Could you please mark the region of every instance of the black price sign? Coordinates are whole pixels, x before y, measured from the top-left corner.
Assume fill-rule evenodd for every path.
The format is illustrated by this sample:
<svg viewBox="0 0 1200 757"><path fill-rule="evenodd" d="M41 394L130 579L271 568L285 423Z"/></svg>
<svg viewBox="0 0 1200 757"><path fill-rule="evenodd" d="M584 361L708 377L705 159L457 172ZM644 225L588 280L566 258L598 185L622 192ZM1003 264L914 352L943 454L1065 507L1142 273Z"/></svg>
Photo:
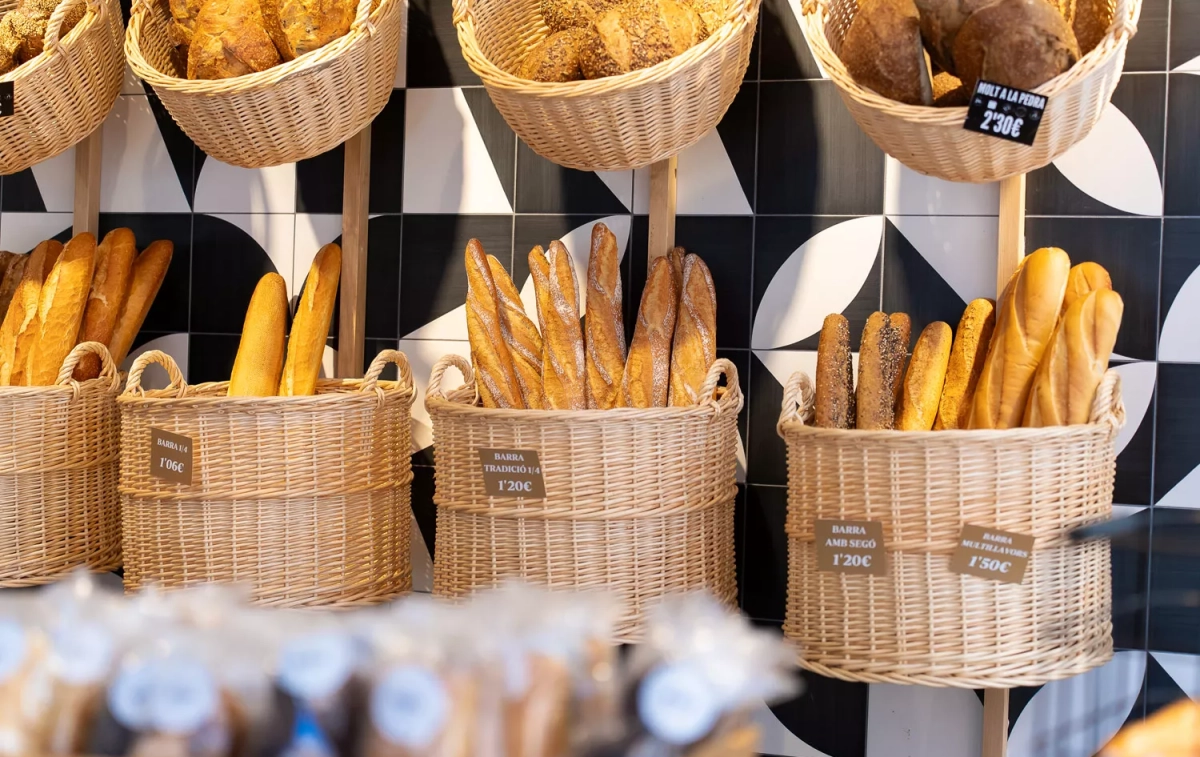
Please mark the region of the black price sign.
<svg viewBox="0 0 1200 757"><path fill-rule="evenodd" d="M985 81L979 80L969 106L964 129L1032 146L1049 100L1042 95Z"/></svg>
<svg viewBox="0 0 1200 757"><path fill-rule="evenodd" d="M546 496L544 482L537 451L533 450L507 449L480 449L479 453L486 494L493 497L534 498L542 498Z"/></svg>
<svg viewBox="0 0 1200 757"><path fill-rule="evenodd" d="M1005 583L1021 584L1033 549L1034 537L965 523L961 533L959 543L951 557L950 570L955 573L971 575Z"/></svg>
<svg viewBox="0 0 1200 757"><path fill-rule="evenodd" d="M15 112L15 82L9 81L7 82L0 82L0 117L4 117L13 116Z"/></svg>

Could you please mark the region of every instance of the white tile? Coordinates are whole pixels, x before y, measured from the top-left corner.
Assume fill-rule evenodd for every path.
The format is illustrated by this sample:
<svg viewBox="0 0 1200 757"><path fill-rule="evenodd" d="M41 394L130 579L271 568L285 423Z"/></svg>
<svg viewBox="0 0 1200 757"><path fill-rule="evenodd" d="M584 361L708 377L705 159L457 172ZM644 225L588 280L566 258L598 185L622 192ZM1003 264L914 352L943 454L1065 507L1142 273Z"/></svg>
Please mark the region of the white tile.
<svg viewBox="0 0 1200 757"><path fill-rule="evenodd" d="M889 684L871 684L869 688L866 757L962 757L979 754L981 748L983 711L982 705L974 691L969 689L935 688Z"/></svg>
<svg viewBox="0 0 1200 757"><path fill-rule="evenodd" d="M7 212L2 215L0 227L0 249L22 253L30 252L37 244L71 228L73 219L71 213L35 213Z"/></svg>
<svg viewBox="0 0 1200 757"><path fill-rule="evenodd" d="M320 248L338 238L342 234L341 214L318 214L296 213L294 253L289 290L298 295L314 259Z"/></svg>
<svg viewBox="0 0 1200 757"><path fill-rule="evenodd" d="M678 156L677 171L677 213L683 215L752 215L751 207L717 130L713 128L698 142L682 151ZM635 171L634 196L637 214L649 213L649 179L650 169L646 167Z"/></svg>
<svg viewBox="0 0 1200 757"><path fill-rule="evenodd" d="M247 169L223 163L211 157L206 157L201 169L195 195L195 212L219 213L294 213L296 196L296 176L295 163L256 169Z"/></svg>
<svg viewBox="0 0 1200 757"><path fill-rule="evenodd" d="M965 302L981 297L995 297L995 270L998 245L998 218L982 216L903 216L888 216L891 222L938 273Z"/></svg>
<svg viewBox="0 0 1200 757"><path fill-rule="evenodd" d="M289 297L297 295L292 286L290 273L293 269L294 256L295 220L293 215L285 214L212 214L212 215L236 226L253 238L267 254L276 269L289 285ZM202 248L192 252L197 256L205 254Z"/></svg>
<svg viewBox="0 0 1200 757"><path fill-rule="evenodd" d="M415 395L412 405L412 435L414 452L430 447L433 442L431 420L425 408L426 389L435 363L445 354L457 354L470 360L470 347L468 342L453 340L418 340L400 339L398 349L408 357L415 385ZM461 378L457 370L449 370L445 376L444 388L453 389L461 385Z"/></svg>
<svg viewBox="0 0 1200 757"><path fill-rule="evenodd" d="M1160 338L1159 359L1165 362L1184 362L1195 363L1200 362L1200 328L1196 328L1200 321L1200 266L1187 277L1173 301L1164 321Z"/></svg>
<svg viewBox="0 0 1200 757"><path fill-rule="evenodd" d="M1150 652L1151 656L1162 666L1183 692L1193 699L1200 699L1200 656L1173 652Z"/></svg>
<svg viewBox="0 0 1200 757"><path fill-rule="evenodd" d="M1066 179L1087 195L1111 207L1130 213L1148 216L1161 216L1163 211L1163 187L1153 156L1141 133L1123 112L1110 102L1105 108L1100 119L1087 136L1053 162Z"/></svg>
<svg viewBox="0 0 1200 757"><path fill-rule="evenodd" d="M73 146L57 156L33 165L31 169L47 212L73 212L74 189L75 149Z"/></svg>
<svg viewBox="0 0 1200 757"><path fill-rule="evenodd" d="M185 194L146 96L119 96L103 128L103 146L101 188L101 212L186 212L190 210Z"/></svg>
<svg viewBox="0 0 1200 757"><path fill-rule="evenodd" d="M885 214L893 215L999 215L999 183L975 184L952 182L923 175L910 169L888 155L885 166Z"/></svg>

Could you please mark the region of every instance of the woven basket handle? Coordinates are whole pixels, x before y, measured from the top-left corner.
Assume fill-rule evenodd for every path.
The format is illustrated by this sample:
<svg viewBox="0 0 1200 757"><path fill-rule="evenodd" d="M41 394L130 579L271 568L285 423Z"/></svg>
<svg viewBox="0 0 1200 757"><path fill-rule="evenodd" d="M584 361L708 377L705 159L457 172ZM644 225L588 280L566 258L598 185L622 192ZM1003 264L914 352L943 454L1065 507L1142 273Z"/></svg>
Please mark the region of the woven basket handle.
<svg viewBox="0 0 1200 757"><path fill-rule="evenodd" d="M802 13L805 15L811 15L819 12L822 19L827 15L827 5L826 0L803 0L802 7Z"/></svg>
<svg viewBox="0 0 1200 757"><path fill-rule="evenodd" d="M780 417L777 424L777 431L782 436L784 424L798 422L805 424L811 422L815 401L815 394L812 382L808 375L802 371L797 371L791 375L785 387Z"/></svg>
<svg viewBox="0 0 1200 757"><path fill-rule="evenodd" d="M126 389L124 395L145 395L141 385L142 374L148 365L157 364L165 368L170 379L170 383L166 390L175 390L177 397L182 397L186 390L187 385L177 364L171 356L159 350L151 350L140 355L133 363L129 373Z"/></svg>
<svg viewBox="0 0 1200 757"><path fill-rule="evenodd" d="M68 13L73 7L86 1L87 9L94 14L103 16L104 4L99 0L63 0L55 8L49 19L44 37L44 51L51 54L55 53L59 47L61 30L62 25Z"/></svg>
<svg viewBox="0 0 1200 757"><path fill-rule="evenodd" d="M413 382L410 364L405 354L396 350L388 349L380 352L368 368L360 388L361 392L373 392L379 389L378 385L379 377L385 367L390 364L396 365L399 379L396 386L392 391L412 392Z"/></svg>
<svg viewBox="0 0 1200 757"><path fill-rule="evenodd" d="M472 0L453 0L452 23L457 26L467 20L471 13Z"/></svg>
<svg viewBox="0 0 1200 757"><path fill-rule="evenodd" d="M740 387L738 373L735 365L727 359L722 358L717 360L712 364L700 389L698 396L705 399L700 404L713 404L720 413L732 408L735 413L741 409L743 399ZM719 397L714 399L720 379L724 375L727 379L726 391Z"/></svg>
<svg viewBox="0 0 1200 757"><path fill-rule="evenodd" d="M93 354L99 357L101 364L101 369L98 379L104 379L108 381L111 391L116 391L119 386L119 375L116 367L106 346L101 343L93 341L79 343L68 355L58 375L55 384L61 386L73 383L72 376L80 360L87 354Z"/></svg>
<svg viewBox="0 0 1200 757"><path fill-rule="evenodd" d="M1108 31L1109 34L1119 38L1123 35L1131 37L1137 33L1137 23L1139 19L1142 4L1141 0L1117 0L1112 23Z"/></svg>
<svg viewBox="0 0 1200 757"><path fill-rule="evenodd" d="M374 34L375 28L369 21L373 0L359 0L357 7L356 15L352 23L351 32L361 29L365 27L369 34Z"/></svg>
<svg viewBox="0 0 1200 757"><path fill-rule="evenodd" d="M1105 373L1097 390L1093 401L1090 422L1094 424L1103 424L1108 426L1110 437L1115 437L1117 433L1125 424L1126 419L1124 403L1121 397L1121 380L1118 372L1110 368Z"/></svg>
<svg viewBox="0 0 1200 757"><path fill-rule="evenodd" d="M426 393L426 399L447 400L447 394L442 386L443 377L446 370L453 367L459 370L463 377L463 387L475 387L474 372L469 360L456 354L447 354L438 360L433 369ZM476 389L476 397L470 404L474 404L478 398Z"/></svg>

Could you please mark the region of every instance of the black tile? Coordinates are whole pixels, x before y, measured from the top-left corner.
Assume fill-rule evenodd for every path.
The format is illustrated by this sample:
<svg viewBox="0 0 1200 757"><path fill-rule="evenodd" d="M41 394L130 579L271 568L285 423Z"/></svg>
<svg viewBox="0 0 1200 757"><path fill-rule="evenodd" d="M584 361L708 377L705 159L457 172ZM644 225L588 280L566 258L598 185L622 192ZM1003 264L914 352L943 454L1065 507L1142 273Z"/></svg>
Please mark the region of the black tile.
<svg viewBox="0 0 1200 757"><path fill-rule="evenodd" d="M1172 0L1171 5L1170 52L1169 69L1174 70L1200 56L1200 5L1190 0Z"/></svg>
<svg viewBox="0 0 1200 757"><path fill-rule="evenodd" d="M760 85L760 128L757 208L760 213L789 214L880 214L883 206L884 155L853 121L831 81L764 83Z"/></svg>
<svg viewBox="0 0 1200 757"><path fill-rule="evenodd" d="M538 155L523 141L518 140L517 153L516 212L521 213L564 213L608 215L626 213L630 211L595 172L581 171L560 166Z"/></svg>
<svg viewBox="0 0 1200 757"><path fill-rule="evenodd" d="M1029 218L1026 223L1026 247L1029 252L1042 247L1059 247L1067 251L1074 263L1090 260L1103 265L1111 275L1114 288L1124 300L1124 312L1114 352L1125 357L1146 360L1155 358L1157 341L1161 221L1157 219L1136 218L1089 219L1085 221L1066 218Z"/></svg>
<svg viewBox="0 0 1200 757"><path fill-rule="evenodd" d="M1145 700L1145 713L1148 717L1163 708L1184 698L1189 695L1156 658L1154 654L1149 654L1147 660L1147 670ZM1183 675L1196 676L1200 671L1200 656L1184 664Z"/></svg>
<svg viewBox="0 0 1200 757"><path fill-rule="evenodd" d="M1128 443L1118 456L1114 489L1114 502L1129 505L1149 505L1152 501L1152 472L1154 453L1153 449L1155 416L1154 409L1154 398L1151 397L1150 404ZM1139 419L1129 414L1127 418L1127 424L1138 423ZM1127 397L1127 410L1129 406Z"/></svg>
<svg viewBox="0 0 1200 757"><path fill-rule="evenodd" d="M1156 503L1200 465L1200 394L1195 390L1200 384L1200 364L1183 364L1161 363L1158 367L1158 399L1156 425L1156 449L1154 493ZM1193 501L1188 506L1200 504Z"/></svg>
<svg viewBox="0 0 1200 757"><path fill-rule="evenodd" d="M431 557L435 557L436 513L436 507L433 501L433 497L435 489L434 468L422 465L415 465L413 469L413 478L411 490L411 507L422 536ZM415 455L413 462L417 462Z"/></svg>
<svg viewBox="0 0 1200 757"><path fill-rule="evenodd" d="M369 337L365 339L363 369L364 375L376 357L384 350L398 350L398 341L394 339L374 339ZM396 381L398 377L398 369L394 364L388 363L380 374L380 380L387 381Z"/></svg>
<svg viewBox="0 0 1200 757"><path fill-rule="evenodd" d="M32 169L26 169L14 174L0 177L0 181L3 185L0 197L0 212L46 212L46 207L35 179Z"/></svg>
<svg viewBox="0 0 1200 757"><path fill-rule="evenodd" d="M133 231L139 248L143 250L156 240L170 240L174 246L171 262L161 287L143 325L143 330L154 332L171 333L185 332L189 330L190 283L192 230L192 216L188 214L114 214L106 213L99 216L99 229L101 236L116 228L127 227Z"/></svg>
<svg viewBox="0 0 1200 757"><path fill-rule="evenodd" d="M1128 535L1112 540L1111 551L1113 638L1115 647L1129 649L1144 648L1146 640L1147 580L1150 567L1150 522L1152 513L1149 508L1127 516L1135 527Z"/></svg>
<svg viewBox="0 0 1200 757"><path fill-rule="evenodd" d="M520 290L529 276L528 254L536 246L541 246L545 250L553 240L560 240L575 229L586 227L589 241L591 228L604 217L593 215L518 215L514 221L514 239L511 259L502 254L496 255L505 265ZM635 246L631 234L626 246L621 263L622 281L622 291L625 303L637 295L631 284L629 273L631 260L640 258L644 262L644 252L634 252L646 248ZM586 260L588 256L586 250L571 251ZM582 276L584 272L576 271Z"/></svg>
<svg viewBox="0 0 1200 757"><path fill-rule="evenodd" d="M400 271L400 248L403 219L398 215L372 217L368 223L367 292L365 334L367 339L397 339ZM341 291L337 300L329 334L336 336L339 329ZM300 294L299 290L293 293L293 305ZM334 242L341 244L341 235Z"/></svg>
<svg viewBox="0 0 1200 757"><path fill-rule="evenodd" d="M514 203L514 188L517 140L514 133L503 118L485 90L477 88L465 88L462 93L474 119L479 132L510 205Z"/></svg>
<svg viewBox="0 0 1200 757"><path fill-rule="evenodd" d="M481 84L480 80L470 69L463 58L453 22L453 4L444 0L410 0L408 9L406 84L409 88L422 87L443 87Z"/></svg>
<svg viewBox="0 0 1200 757"><path fill-rule="evenodd" d="M749 437L746 441L748 467L746 479L748 483L787 486L786 446L776 431L783 398L783 386L770 372L756 353L751 353L750 377L743 384L747 389L749 412Z"/></svg>
<svg viewBox="0 0 1200 757"><path fill-rule="evenodd" d="M1184 285L1200 266L1200 219L1181 219L1172 218L1164 220L1161 299L1160 316L1165 326L1173 306ZM1164 337L1164 343L1160 345L1161 358L1165 360L1178 360L1186 350L1181 346L1168 345ZM1175 318L1183 318L1189 303L1183 303Z"/></svg>
<svg viewBox="0 0 1200 757"><path fill-rule="evenodd" d="M1200 655L1200 602L1196 593L1197 578L1200 574L1200 552L1195 548L1200 538L1200 515L1197 511L1157 507L1153 511L1154 526L1151 541L1152 551L1152 568L1149 609L1149 649Z"/></svg>
<svg viewBox="0 0 1200 757"><path fill-rule="evenodd" d="M933 322L942 320L955 329L967 305L934 268L909 242L891 222L887 220L885 229L882 310L889 313L908 313L912 321L910 343L914 345L924 327Z"/></svg>
<svg viewBox="0 0 1200 757"><path fill-rule="evenodd" d="M742 611L759 620L783 621L785 615L787 591L787 536L784 530L787 508L787 488L751 485L747 487L746 496L744 531L744 553L741 560L742 595Z"/></svg>
<svg viewBox="0 0 1200 757"><path fill-rule="evenodd" d="M198 334L194 333L189 336L188 374L187 378L190 385L206 382L229 381L240 342L240 336L229 334Z"/></svg>
<svg viewBox="0 0 1200 757"><path fill-rule="evenodd" d="M730 360L734 365L738 373L739 386L745 398L749 390L748 382L749 378L750 352L746 350L718 349L717 354L718 359L724 358ZM749 402L745 401L739 415L738 429L744 452L748 431L749 409ZM720 385L727 385L727 379L723 379Z"/></svg>
<svg viewBox="0 0 1200 757"><path fill-rule="evenodd" d="M789 0L764 0L760 9L761 23L760 41L761 69L761 79L766 80L793 79L821 79L821 72L809 49Z"/></svg>
<svg viewBox="0 0 1200 757"><path fill-rule="evenodd" d="M1200 172L1195 169L1196 156L1200 155L1200 129L1196 128L1196 113L1200 111L1200 76L1189 74L1171 74L1169 82L1169 87L1165 187L1165 215L1177 215L1200 216ZM1184 3L1174 2L1176 7Z"/></svg>
<svg viewBox="0 0 1200 757"><path fill-rule="evenodd" d="M178 180L190 205L194 205L195 186L206 155L196 147L189 137L183 132L154 92L146 85L148 102L169 155Z"/></svg>
<svg viewBox="0 0 1200 757"><path fill-rule="evenodd" d="M193 256L191 283L191 313L190 328L192 332L240 334L251 296L260 278L268 272L277 272L287 280L290 272L277 270L264 249L244 231L226 220L203 214L195 214L194 219L193 241L197 254ZM228 379L228 371L223 380Z"/></svg>
<svg viewBox="0 0 1200 757"><path fill-rule="evenodd" d="M795 699L770 708L786 728L819 754L835 757L864 757L866 750L869 685L846 682L803 671L801 675L804 685L803 693ZM898 751L881 753L900 755L908 753Z"/></svg>
<svg viewBox="0 0 1200 757"><path fill-rule="evenodd" d="M743 84L729 108L716 127L729 159L751 208L755 208L755 176L757 148L758 98L758 84L748 82Z"/></svg>
<svg viewBox="0 0 1200 757"><path fill-rule="evenodd" d="M1137 32L1128 44L1124 68L1124 72L1150 71L1159 72L1167 70L1168 17L1172 0L1143 0L1141 12L1137 24ZM1186 4L1188 0L1175 0L1174 5ZM1172 30L1176 35L1179 31Z"/></svg>

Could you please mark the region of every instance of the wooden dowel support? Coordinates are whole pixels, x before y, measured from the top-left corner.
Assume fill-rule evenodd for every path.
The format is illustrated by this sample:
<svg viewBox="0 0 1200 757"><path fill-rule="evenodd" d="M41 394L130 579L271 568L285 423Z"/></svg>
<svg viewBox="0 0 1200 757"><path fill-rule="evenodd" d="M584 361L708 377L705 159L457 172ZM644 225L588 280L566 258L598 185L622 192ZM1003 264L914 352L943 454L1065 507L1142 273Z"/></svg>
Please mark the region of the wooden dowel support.
<svg viewBox="0 0 1200 757"><path fill-rule="evenodd" d="M1007 749L1009 689L987 689L984 693L984 711L983 722L982 757L1005 757Z"/></svg>
<svg viewBox="0 0 1200 757"><path fill-rule="evenodd" d="M74 206L73 211L73 235L89 232L95 235L99 233L100 182L102 149L102 129L98 128L75 146Z"/></svg>
<svg viewBox="0 0 1200 757"><path fill-rule="evenodd" d="M362 376L364 369L367 268L367 247L370 174L371 129L369 125L345 142L344 184L342 222L342 267L340 281L340 298L337 366L337 376L345 378Z"/></svg>
<svg viewBox="0 0 1200 757"><path fill-rule="evenodd" d="M649 220L649 235L648 257L649 261L667 254L675 245L676 195L677 183L677 157L672 157L650 165Z"/></svg>
<svg viewBox="0 0 1200 757"><path fill-rule="evenodd" d="M1026 175L1023 174L1000 181L999 223L997 265L997 296L1001 293L1025 253L1025 233Z"/></svg>

